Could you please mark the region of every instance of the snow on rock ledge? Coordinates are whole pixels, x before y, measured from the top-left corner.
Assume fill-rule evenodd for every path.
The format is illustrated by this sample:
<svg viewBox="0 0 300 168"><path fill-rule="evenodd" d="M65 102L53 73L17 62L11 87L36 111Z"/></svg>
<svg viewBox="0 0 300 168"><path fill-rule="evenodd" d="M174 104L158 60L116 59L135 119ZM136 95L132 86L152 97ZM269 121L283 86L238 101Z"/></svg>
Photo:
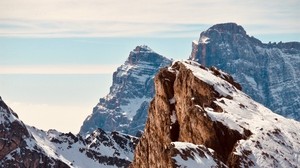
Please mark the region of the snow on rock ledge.
<svg viewBox="0 0 300 168"><path fill-rule="evenodd" d="M80 134L74 135L71 133L62 133L55 130L44 131L25 125L17 116L5 103L0 96L0 167L19 167L42 168L74 168L72 167L81 168L89 167L87 168L100 167L104 168L123 167L128 167L133 158L133 152L139 138L116 132L108 133L100 129L94 131L86 137L81 136Z"/></svg>
<svg viewBox="0 0 300 168"><path fill-rule="evenodd" d="M143 45L137 47L132 51L131 51L128 58L123 65L121 65L113 75L113 82L109 93L106 97L102 98L93 110L93 113L88 117L87 117L82 126L80 132L82 134L87 134L93 132L95 129L100 128L106 131L118 131L134 135L140 134L144 127L146 119L149 102L154 97L154 85L153 78L160 68L162 68L171 64L170 60L155 52L147 46Z"/></svg>
<svg viewBox="0 0 300 168"><path fill-rule="evenodd" d="M221 167L225 166L232 167L297 167L300 163L300 159L299 154L300 150L299 135L300 124L293 120L287 119L274 113L260 104L254 101L242 91L240 85L233 81L231 76L215 68L206 68L195 62L191 61L179 61L174 63L171 67L162 69L155 77L155 84L156 94L150 105L145 131L136 149L135 157L131 167L159 167L163 166L172 167L183 166L190 161L199 166L210 158L214 158L214 162L208 162ZM176 150L180 143L192 144L191 145L185 145L194 150L185 150L185 154L192 156L182 160L178 156L174 151L174 144ZM201 155L193 149L200 144L201 149L205 151L205 155ZM168 100L175 99L174 105ZM171 119L176 115L176 123ZM208 150L213 149L214 153Z"/></svg>

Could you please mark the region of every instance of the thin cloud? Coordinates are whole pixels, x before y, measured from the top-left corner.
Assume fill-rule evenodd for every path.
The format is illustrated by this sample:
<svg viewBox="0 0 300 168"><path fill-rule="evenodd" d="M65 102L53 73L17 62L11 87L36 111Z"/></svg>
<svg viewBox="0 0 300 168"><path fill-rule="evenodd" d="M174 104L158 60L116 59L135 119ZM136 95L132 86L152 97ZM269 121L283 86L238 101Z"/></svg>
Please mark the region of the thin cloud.
<svg viewBox="0 0 300 168"><path fill-rule="evenodd" d="M5 65L1 65L0 68L0 74L59 74L107 74L111 74L117 69L118 65L43 65L17 66Z"/></svg>
<svg viewBox="0 0 300 168"><path fill-rule="evenodd" d="M183 36L191 36L189 32L192 26L200 24L209 25L222 22L236 22L244 26L255 27L252 31L259 34L266 33L300 33L300 22L298 22L300 1L296 0L289 0L283 1L279 0L275 0L271 2L267 1L254 0L250 1L230 0L226 1L220 0L205 1L165 0L161 1L157 0L149 1L143 0L139 1L133 0L124 1L110 0L93 0L81 1L77 0L73 1L67 0L29 0L25 1L21 0L12 0L8 1L0 1L0 36L33 37L109 37L132 36L160 36L163 32L172 31L174 27L179 29ZM269 25L272 29L261 29L257 27L266 27ZM168 33L171 37L176 36L176 33Z"/></svg>

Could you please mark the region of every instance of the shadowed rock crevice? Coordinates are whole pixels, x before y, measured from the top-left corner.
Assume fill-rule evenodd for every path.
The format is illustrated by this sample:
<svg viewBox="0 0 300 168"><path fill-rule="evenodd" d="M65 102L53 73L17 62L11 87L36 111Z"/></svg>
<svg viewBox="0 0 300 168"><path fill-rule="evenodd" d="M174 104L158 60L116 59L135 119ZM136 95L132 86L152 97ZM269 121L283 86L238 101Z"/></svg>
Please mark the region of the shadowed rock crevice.
<svg viewBox="0 0 300 168"><path fill-rule="evenodd" d="M174 142L182 142L203 145L214 150L212 157L219 161L217 164L221 167L229 161L236 145L239 140L248 138L251 134L243 135L237 131L229 128L220 122L211 119L205 109L209 108L218 113L224 112L222 108L216 103L217 99L225 97L216 92L213 85L209 84L195 76L191 70L187 68L182 62L176 62L170 67L161 69L155 78L155 87L156 91L155 98L152 100L148 114L149 116L144 133L136 149L135 158L131 167L159 167L163 166L172 167L177 167L172 157L176 156L176 152L183 158L188 156L193 158L194 153L202 157L203 151L194 149L179 151L171 145ZM199 67L210 72L237 87L238 91L242 88L234 82L232 77L214 68L208 69L204 67Z"/></svg>

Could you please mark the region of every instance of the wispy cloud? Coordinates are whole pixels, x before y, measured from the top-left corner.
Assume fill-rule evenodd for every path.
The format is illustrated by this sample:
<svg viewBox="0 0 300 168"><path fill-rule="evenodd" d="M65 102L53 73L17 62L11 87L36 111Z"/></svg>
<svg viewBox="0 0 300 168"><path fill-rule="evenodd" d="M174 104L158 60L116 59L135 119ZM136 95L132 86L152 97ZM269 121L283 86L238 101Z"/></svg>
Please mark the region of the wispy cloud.
<svg viewBox="0 0 300 168"><path fill-rule="evenodd" d="M118 65L111 64L113 65L25 65L27 66L21 65L16 66L8 65L1 65L0 68L0 74L111 74L117 69Z"/></svg>
<svg viewBox="0 0 300 168"><path fill-rule="evenodd" d="M220 0L205 1L199 0L194 1L176 0L155 0L149 1L143 0L139 1L135 0L120 1L114 0L88 0L84 1L76 0L71 1L69 0L29 0L25 1L21 0L11 0L7 1L0 1L0 36L35 37L83 37L150 36L159 36L164 32L171 32L167 36L176 36L176 30L186 36L190 36L191 27L201 24L204 25L210 25L221 22L235 22L253 28L249 31L260 33L299 33L300 29L300 22L297 21L300 16L298 8L300 5L300 1L296 0L288 0L284 1L280 0L268 1L254 0L250 1L230 0L226 1ZM259 27L268 27L263 30Z"/></svg>

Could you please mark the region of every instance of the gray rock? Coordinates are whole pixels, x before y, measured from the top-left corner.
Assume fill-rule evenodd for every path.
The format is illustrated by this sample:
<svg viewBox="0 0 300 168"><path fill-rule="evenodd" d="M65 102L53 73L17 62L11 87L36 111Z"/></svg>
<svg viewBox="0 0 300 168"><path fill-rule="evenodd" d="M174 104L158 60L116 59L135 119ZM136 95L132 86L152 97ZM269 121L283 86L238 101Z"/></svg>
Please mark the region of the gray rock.
<svg viewBox="0 0 300 168"><path fill-rule="evenodd" d="M300 42L276 43L270 43L266 44L253 37L248 36L242 27L234 23L224 23L215 25L200 34L199 40L193 42L193 49L190 58L206 66L215 66L225 71L233 76L237 82L241 84L243 90L255 100L261 103L269 108L273 111L284 116L298 120L300 120L300 78Z"/></svg>
<svg viewBox="0 0 300 168"><path fill-rule="evenodd" d="M140 134L144 127L147 116L147 112L150 101L154 96L154 83L153 78L160 68L167 66L171 64L172 61L156 53L147 46L137 46L134 50L130 52L129 56L125 63L119 67L116 72L113 73L113 83L110 89L110 93L105 97L100 99L99 103L94 108L92 114L87 117L82 126L80 132L82 134L87 134L98 128L100 128L106 131L119 131L133 135Z"/></svg>

